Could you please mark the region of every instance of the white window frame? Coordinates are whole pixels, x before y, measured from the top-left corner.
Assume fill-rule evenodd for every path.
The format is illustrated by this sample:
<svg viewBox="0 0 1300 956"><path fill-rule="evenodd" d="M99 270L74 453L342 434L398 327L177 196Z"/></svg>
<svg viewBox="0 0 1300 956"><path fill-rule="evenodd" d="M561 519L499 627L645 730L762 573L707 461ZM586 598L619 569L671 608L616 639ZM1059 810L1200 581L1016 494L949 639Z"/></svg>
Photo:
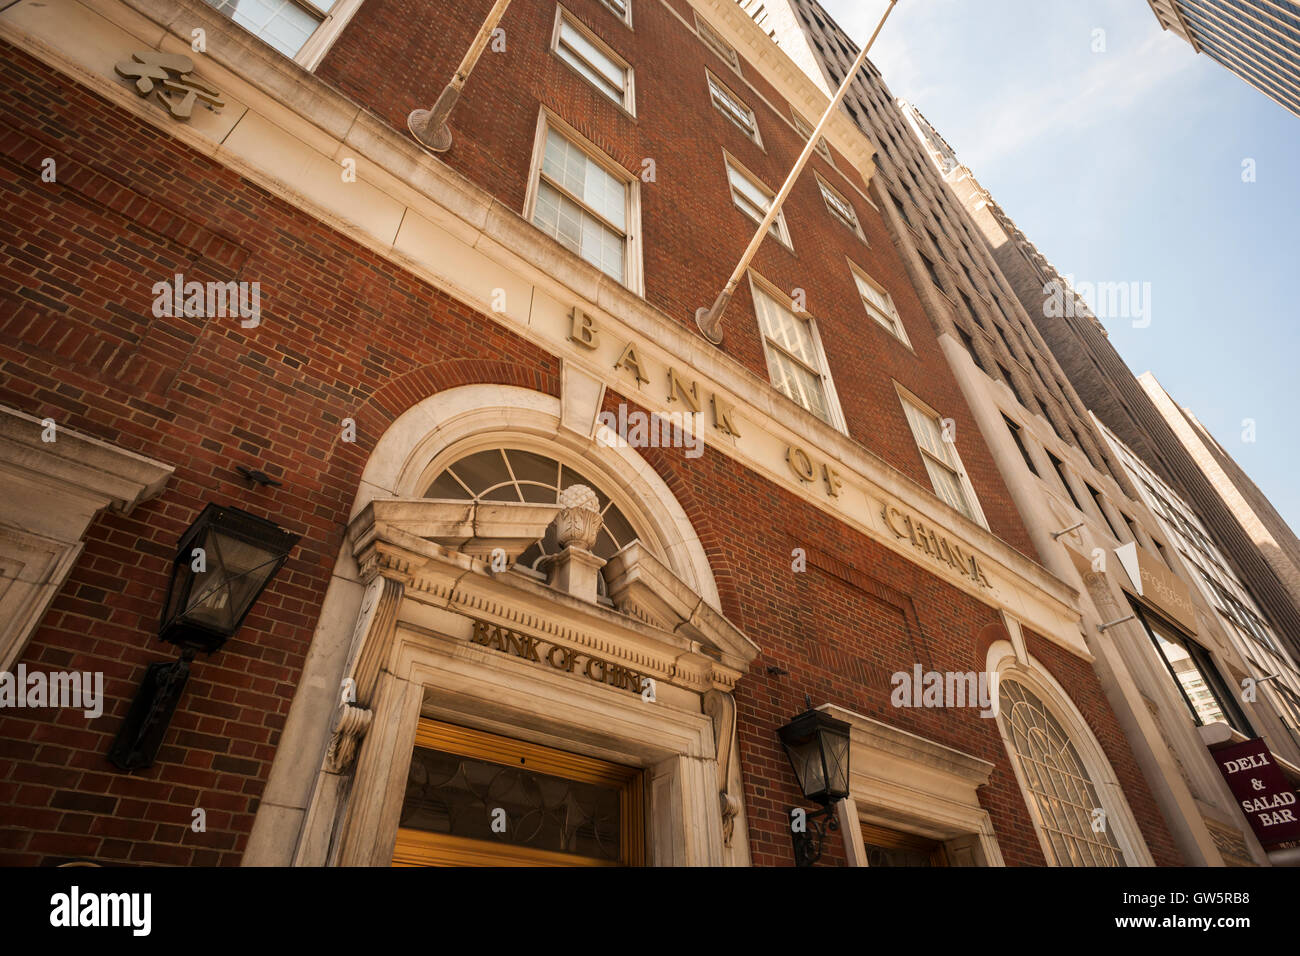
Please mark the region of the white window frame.
<svg viewBox="0 0 1300 956"><path fill-rule="evenodd" d="M641 212L639 178L627 170L592 144L568 123L545 107L540 111L534 142L523 216L531 226L535 212L548 130L553 128L613 176L624 182L627 187L626 225L625 238L624 287L644 298L644 279L641 240ZM587 209L587 204L557 184L550 184ZM603 222L603 217L593 210L587 210ZM618 229L613 223L606 223L610 228ZM609 275L601 269L601 275Z"/></svg>
<svg viewBox="0 0 1300 956"><path fill-rule="evenodd" d="M741 73L738 52L728 43L709 22L701 17L698 11L693 11L697 34L703 43L725 61L737 73Z"/></svg>
<svg viewBox="0 0 1300 956"><path fill-rule="evenodd" d="M289 58L309 71L314 71L337 38L365 0L338 0L329 12L322 11L306 0L290 0L294 5L318 18L317 26L297 52ZM237 28L258 40L280 55L284 54L256 33L248 29L209 3L207 5L220 15L225 17Z"/></svg>
<svg viewBox="0 0 1300 956"><path fill-rule="evenodd" d="M621 22L631 29L633 25L632 18L632 0L599 0L600 3ZM623 10L617 9L621 5Z"/></svg>
<svg viewBox="0 0 1300 956"><path fill-rule="evenodd" d="M724 166L727 171L727 184L734 205L759 225L765 217L766 209L757 215L746 205L741 203L737 198L735 186L731 182L730 171L736 172L754 188L768 197L769 204L775 200L775 192L769 188L728 152L724 150ZM778 213L769 231L775 230L774 237L793 252L793 247L784 213L783 207Z"/></svg>
<svg viewBox="0 0 1300 956"><path fill-rule="evenodd" d="M726 84L721 81L712 70L706 69L706 79L712 106L746 135L746 137L763 149L763 144L754 111ZM749 119L749 127L745 126L734 114L740 110L730 110L723 104L726 100L747 112Z"/></svg>
<svg viewBox="0 0 1300 956"><path fill-rule="evenodd" d="M792 108L791 113L795 129L803 138L805 142L810 138L814 131L814 127L808 123L804 117ZM828 144L824 137L819 137L815 148L817 152L829 164L833 167L835 166L834 160Z"/></svg>
<svg viewBox="0 0 1300 956"><path fill-rule="evenodd" d="M846 228L850 229L860 240L866 241L856 209L840 192L833 187L819 174L813 171L824 202L830 214ZM851 222L836 205L837 201L843 204L853 218Z"/></svg>
<svg viewBox="0 0 1300 956"><path fill-rule="evenodd" d="M630 64L596 35L571 12L558 3L550 49L555 56L586 83L608 98L631 116L635 117L635 83L634 70ZM593 83L566 59L566 53L561 51L561 40L562 28L566 23L624 71L624 82L622 99L616 99L605 89ZM566 44L563 49L570 55L587 62L581 53ZM601 72L588 62L588 66L595 72Z"/></svg>
<svg viewBox="0 0 1300 956"><path fill-rule="evenodd" d="M955 472L961 489L969 509L969 514L953 508L986 529L989 527L977 494L965 468L955 442L945 442L952 454L955 463L940 460L923 447L912 422L906 411L906 406L910 405L917 411L933 420L938 426L941 436L943 429L943 416L899 383L895 382L896 390L904 407L905 419L913 435L914 442L923 462L932 461L948 472ZM936 487L932 490L940 502L949 505ZM929 468L925 469L929 478Z"/></svg>
<svg viewBox="0 0 1300 956"><path fill-rule="evenodd" d="M889 324L878 315L879 308L859 292L860 299L868 315L895 338L909 348L914 350L892 297L881 284L872 279L863 269L850 260L846 260L853 276L873 289L886 300L889 307L887 318L891 319L893 324Z"/></svg>
<svg viewBox="0 0 1300 956"><path fill-rule="evenodd" d="M769 340L759 318L757 331L762 342L765 358L769 363L769 383L773 389L818 420L822 420L812 411L778 390L772 380L769 350L775 348L785 356L817 377L821 383L828 415L826 424L847 435L847 427L829 367L825 349L821 338L817 321L811 314L797 310L792 299L772 283L751 269L748 273L751 292L751 300L757 317L758 304L757 297L760 292L790 312L796 319L807 323L818 366L813 368L777 344Z"/></svg>

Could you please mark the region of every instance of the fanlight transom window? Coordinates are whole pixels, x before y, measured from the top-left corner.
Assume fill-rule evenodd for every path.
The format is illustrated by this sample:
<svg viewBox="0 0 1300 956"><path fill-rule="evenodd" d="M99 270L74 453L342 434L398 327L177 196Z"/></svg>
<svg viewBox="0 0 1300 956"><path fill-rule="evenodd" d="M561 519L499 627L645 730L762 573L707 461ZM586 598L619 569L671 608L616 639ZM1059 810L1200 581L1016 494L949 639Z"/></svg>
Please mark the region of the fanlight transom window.
<svg viewBox="0 0 1300 956"><path fill-rule="evenodd" d="M602 518L602 526L592 552L607 561L624 547L639 537L626 517L598 485L568 465L532 451L495 448L470 454L444 469L435 479L424 494L428 498L542 504L558 504L560 491L577 484L586 485L596 493ZM560 552L553 523L544 536L522 553L515 567L544 579L543 559ZM603 577L600 584L600 597L605 600L606 590Z"/></svg>
<svg viewBox="0 0 1300 956"><path fill-rule="evenodd" d="M1112 833L1112 823L1097 813L1102 807L1091 778L1069 736L1039 697L1022 685L1004 676L999 682L1000 710L1027 788L1054 856L1054 864L1064 866L1123 866L1127 863Z"/></svg>

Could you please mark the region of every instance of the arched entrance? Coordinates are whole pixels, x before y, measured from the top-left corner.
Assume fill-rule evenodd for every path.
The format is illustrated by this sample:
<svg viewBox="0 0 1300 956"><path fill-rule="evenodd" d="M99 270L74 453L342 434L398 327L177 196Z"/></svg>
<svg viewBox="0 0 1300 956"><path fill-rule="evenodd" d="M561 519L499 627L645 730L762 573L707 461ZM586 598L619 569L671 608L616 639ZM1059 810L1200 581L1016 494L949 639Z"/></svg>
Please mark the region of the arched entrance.
<svg viewBox="0 0 1300 956"><path fill-rule="evenodd" d="M367 463L334 579L246 857L247 863L362 864L475 862L722 864L748 862L734 739L732 686L758 651L721 613L709 564L683 510L653 470L631 449L604 446L571 426L573 411L551 396L507 386L464 386L431 396L398 418L378 442Z"/></svg>

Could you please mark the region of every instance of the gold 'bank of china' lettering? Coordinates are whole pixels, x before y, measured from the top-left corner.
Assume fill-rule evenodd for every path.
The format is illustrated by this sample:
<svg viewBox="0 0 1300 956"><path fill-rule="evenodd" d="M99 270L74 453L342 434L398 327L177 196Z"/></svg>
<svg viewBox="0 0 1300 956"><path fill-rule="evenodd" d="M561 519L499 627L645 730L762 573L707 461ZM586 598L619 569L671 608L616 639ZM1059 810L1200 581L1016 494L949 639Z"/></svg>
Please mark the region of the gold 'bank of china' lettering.
<svg viewBox="0 0 1300 956"><path fill-rule="evenodd" d="M882 511L882 517L890 529L899 538L907 537L916 548L947 564L982 587L992 587L981 568L975 555L966 553L960 546L925 526L919 519L914 520L894 506L886 506Z"/></svg>
<svg viewBox="0 0 1300 956"><path fill-rule="evenodd" d="M826 463L816 463L802 447L790 445L786 451L786 460L793 474L803 483L813 483L820 477L827 495L833 498L839 497L843 484L838 472Z"/></svg>
<svg viewBox="0 0 1300 956"><path fill-rule="evenodd" d="M697 380L684 380L674 367L669 366L667 374L666 403L680 402L686 412L697 413L701 411L702 403ZM575 306L570 313L569 341L588 351L595 351L601 344L601 330L590 315ZM738 439L741 435L734 406L715 393L710 396L709 404L712 411L712 426L724 434ZM624 345L613 367L632 375L640 387L651 382L635 343L629 342Z"/></svg>
<svg viewBox="0 0 1300 956"><path fill-rule="evenodd" d="M644 675L615 663L581 653L558 644L550 644L529 635L525 635L499 626L475 620L470 642L527 660L545 664L568 673L580 673L593 681L641 695Z"/></svg>

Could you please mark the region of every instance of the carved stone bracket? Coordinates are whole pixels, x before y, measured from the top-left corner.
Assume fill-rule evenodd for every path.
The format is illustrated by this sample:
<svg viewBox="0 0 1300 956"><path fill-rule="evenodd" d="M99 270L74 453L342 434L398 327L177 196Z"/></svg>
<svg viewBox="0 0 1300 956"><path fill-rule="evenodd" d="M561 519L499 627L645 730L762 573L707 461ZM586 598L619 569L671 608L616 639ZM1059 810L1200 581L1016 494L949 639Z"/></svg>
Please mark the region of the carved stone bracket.
<svg viewBox="0 0 1300 956"><path fill-rule="evenodd" d="M718 771L718 786L722 821L724 846L730 849L734 828L734 821L741 808L740 800L729 791L729 782L731 757L735 743L736 727L736 707L733 695L715 690L709 690L703 694L701 699L703 712L712 720Z"/></svg>
<svg viewBox="0 0 1300 956"><path fill-rule="evenodd" d="M354 759L361 739L369 727L373 717L371 710L348 703L344 703L340 707L331 739L326 753L325 768L328 772L339 774L346 773L350 768Z"/></svg>
<svg viewBox="0 0 1300 956"><path fill-rule="evenodd" d="M348 669L340 691L340 701L323 767L329 773L342 774L350 770L359 746L371 722L373 714L368 706L396 630L396 621L404 590L402 583L377 574L369 582L363 596L351 642Z"/></svg>

